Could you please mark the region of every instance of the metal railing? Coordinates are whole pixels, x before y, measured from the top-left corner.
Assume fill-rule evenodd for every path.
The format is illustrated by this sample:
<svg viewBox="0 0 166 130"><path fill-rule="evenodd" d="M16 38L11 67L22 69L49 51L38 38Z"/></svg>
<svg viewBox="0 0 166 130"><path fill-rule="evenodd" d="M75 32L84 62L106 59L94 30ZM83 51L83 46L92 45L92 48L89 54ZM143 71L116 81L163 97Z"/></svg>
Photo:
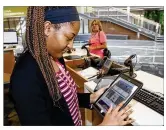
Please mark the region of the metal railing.
<svg viewBox="0 0 166 130"><path fill-rule="evenodd" d="M118 40L120 41L116 43L117 40L111 40L107 42L107 46L110 51L111 51L112 59L118 62L122 62L132 54L137 54L137 62L140 63L144 63L159 64L164 65L164 44L162 44L150 41L139 41L139 43L137 43L137 40ZM74 43L74 48L79 48L86 43ZM125 43L124 41L126 41L126 45Z"/></svg>
<svg viewBox="0 0 166 130"><path fill-rule="evenodd" d="M90 16L99 18L102 17L115 18L127 23L131 24L136 26L142 30L147 32L153 35L157 35L156 36L161 33L161 25L158 23L141 16L133 14L134 13L128 13L127 11L113 7L108 7L104 6L106 7L94 7L90 8L86 7L84 9L84 13L89 15Z"/></svg>

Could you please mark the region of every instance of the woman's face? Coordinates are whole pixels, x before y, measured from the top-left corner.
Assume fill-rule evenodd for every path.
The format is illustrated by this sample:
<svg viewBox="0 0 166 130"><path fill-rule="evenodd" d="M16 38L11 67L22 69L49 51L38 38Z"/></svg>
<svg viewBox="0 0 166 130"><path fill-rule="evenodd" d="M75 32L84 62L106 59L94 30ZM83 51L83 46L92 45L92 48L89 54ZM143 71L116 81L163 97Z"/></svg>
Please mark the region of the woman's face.
<svg viewBox="0 0 166 130"><path fill-rule="evenodd" d="M63 53L68 49L73 47L73 41L75 37L78 33L80 28L80 22L78 21L76 21L71 24L67 23L63 24L62 25L58 30L56 30L53 24L52 24L48 21L46 21L44 26L45 30L45 32L44 32L46 36L46 43L48 52L52 57L56 59L57 58L58 58L62 57Z"/></svg>
<svg viewBox="0 0 166 130"><path fill-rule="evenodd" d="M99 25L95 22L93 22L92 25L92 31L94 32L98 32L99 30Z"/></svg>

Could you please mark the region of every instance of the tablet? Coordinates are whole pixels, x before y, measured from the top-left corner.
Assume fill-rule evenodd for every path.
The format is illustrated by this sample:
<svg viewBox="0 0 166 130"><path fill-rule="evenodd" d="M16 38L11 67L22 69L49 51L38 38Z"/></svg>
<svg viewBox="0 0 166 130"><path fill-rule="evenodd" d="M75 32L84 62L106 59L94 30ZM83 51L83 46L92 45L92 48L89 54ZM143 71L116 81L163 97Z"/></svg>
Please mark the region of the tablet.
<svg viewBox="0 0 166 130"><path fill-rule="evenodd" d="M100 114L104 116L107 111L110 107L111 105L114 109L119 103L121 103L123 100L124 104L120 109L120 110L126 106L130 101L139 89L141 89L143 85L143 83L126 75L122 73L111 83L109 87L97 100L93 105L93 106Z"/></svg>
<svg viewBox="0 0 166 130"><path fill-rule="evenodd" d="M97 84L94 90L94 92L102 88L110 85L117 77L118 76L105 76L99 79L94 80L95 83Z"/></svg>
<svg viewBox="0 0 166 130"><path fill-rule="evenodd" d="M107 58L102 67L103 71L104 69L104 74L107 74L108 72L111 67L113 61L110 60L112 59Z"/></svg>

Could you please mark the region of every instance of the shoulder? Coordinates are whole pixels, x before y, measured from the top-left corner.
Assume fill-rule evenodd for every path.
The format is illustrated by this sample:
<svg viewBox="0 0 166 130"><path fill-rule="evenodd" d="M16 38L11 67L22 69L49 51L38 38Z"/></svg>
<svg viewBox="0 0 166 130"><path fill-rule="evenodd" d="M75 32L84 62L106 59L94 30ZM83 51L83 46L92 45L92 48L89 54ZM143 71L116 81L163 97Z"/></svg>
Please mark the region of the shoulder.
<svg viewBox="0 0 166 130"><path fill-rule="evenodd" d="M43 77L39 67L37 63L34 58L33 58L29 52L24 53L20 58L19 56L19 58L15 65L13 72L11 76L10 85L11 83L12 88L17 88L22 90L28 88L34 87L34 86L42 83L43 81L44 83L44 77Z"/></svg>
<svg viewBox="0 0 166 130"><path fill-rule="evenodd" d="M100 35L105 35L104 31L100 31Z"/></svg>

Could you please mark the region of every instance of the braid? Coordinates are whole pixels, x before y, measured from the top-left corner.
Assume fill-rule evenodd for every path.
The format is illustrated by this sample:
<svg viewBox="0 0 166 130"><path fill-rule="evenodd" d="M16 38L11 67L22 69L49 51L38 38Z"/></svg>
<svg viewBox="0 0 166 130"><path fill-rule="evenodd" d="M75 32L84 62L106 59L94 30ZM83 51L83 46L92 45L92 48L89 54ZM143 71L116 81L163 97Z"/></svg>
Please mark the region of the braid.
<svg viewBox="0 0 166 130"><path fill-rule="evenodd" d="M56 79L55 77L55 73L49 57L48 51L47 51L45 38L44 31L44 19L45 9L48 7L40 7L34 6L36 7L28 7L27 17L26 30L26 43L29 51L36 60L43 75L49 90L49 92L53 100L54 106L55 104L55 102L59 100L61 98L61 94L58 88L58 84Z"/></svg>

